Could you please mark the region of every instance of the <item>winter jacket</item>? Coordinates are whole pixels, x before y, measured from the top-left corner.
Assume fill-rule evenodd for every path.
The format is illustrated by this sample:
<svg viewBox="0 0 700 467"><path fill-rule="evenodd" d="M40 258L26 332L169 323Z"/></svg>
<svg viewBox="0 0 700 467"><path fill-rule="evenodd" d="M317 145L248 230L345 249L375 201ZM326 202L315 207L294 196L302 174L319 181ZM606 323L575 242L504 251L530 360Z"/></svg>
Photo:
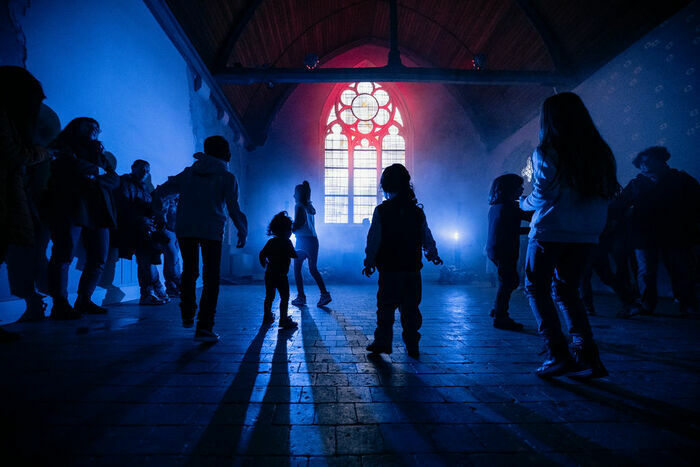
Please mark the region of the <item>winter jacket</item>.
<svg viewBox="0 0 700 467"><path fill-rule="evenodd" d="M131 174L127 174L120 177L120 186L113 191L118 213L119 225L116 242L119 249L119 256L123 258L131 258L136 250L147 244L147 240L150 230L147 221L153 217L152 197L145 184L135 180Z"/></svg>
<svg viewBox="0 0 700 467"><path fill-rule="evenodd" d="M654 180L642 174L630 181L620 194L620 201L624 209L632 247L639 249L654 248L670 245L677 247L698 243L698 223L700 219L700 183L686 172L669 168L663 172Z"/></svg>
<svg viewBox="0 0 700 467"><path fill-rule="evenodd" d="M100 174L100 169L109 168L109 164L101 153L97 156L99 160L92 161L77 155L68 147L57 148L54 159L51 164L51 172L48 184L48 204L50 223L57 223L68 222L75 225L91 228L107 228L114 229L117 225L117 212L112 191L119 186L119 176L110 169L105 174Z"/></svg>
<svg viewBox="0 0 700 467"><path fill-rule="evenodd" d="M31 205L25 189L25 167L47 160L48 152L42 148L36 147L24 147L21 143L19 136L7 113L0 109L0 251L10 244L23 245L32 245L34 241L34 226Z"/></svg>
<svg viewBox="0 0 700 467"><path fill-rule="evenodd" d="M367 240L365 266L376 266L379 271L419 271L422 267L421 250L424 250L428 261L438 257L436 245L422 209L414 204L396 198L385 201L375 208Z"/></svg>
<svg viewBox="0 0 700 467"><path fill-rule="evenodd" d="M179 194L175 228L175 232L178 237L207 239L221 241L223 237L227 211L237 229L239 241L247 237L247 219L240 208L238 200L238 184L234 175L228 171L226 162L209 155L203 155L194 164L175 176L171 177L154 191L154 206L158 211L163 212L163 200L173 195Z"/></svg>
<svg viewBox="0 0 700 467"><path fill-rule="evenodd" d="M552 151L544 152L539 148L534 151L532 158L533 170L533 189L530 195L520 200L520 208L526 211L535 211L530 224L531 230L528 237L542 241L570 243L598 243L599 237L605 226L607 214L608 202L601 197L586 198L565 184L557 175L556 163L557 155Z"/></svg>
<svg viewBox="0 0 700 467"><path fill-rule="evenodd" d="M517 202L513 201L508 201L492 205L489 210L488 217L489 224L486 250L487 254L490 259L510 260L518 258L520 246L520 235L529 233L529 227L521 227L521 221L529 219L530 216L519 208Z"/></svg>

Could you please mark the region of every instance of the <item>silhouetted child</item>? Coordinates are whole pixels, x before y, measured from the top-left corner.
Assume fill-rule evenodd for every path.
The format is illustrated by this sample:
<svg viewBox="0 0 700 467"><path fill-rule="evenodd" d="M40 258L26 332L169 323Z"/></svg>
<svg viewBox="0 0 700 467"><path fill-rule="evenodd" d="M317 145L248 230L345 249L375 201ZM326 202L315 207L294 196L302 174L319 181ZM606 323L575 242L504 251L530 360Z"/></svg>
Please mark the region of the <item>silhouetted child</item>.
<svg viewBox="0 0 700 467"><path fill-rule="evenodd" d="M494 317L493 326L498 329L515 330L522 330L523 325L513 320L508 313L510 297L513 291L518 287L520 280L517 270L520 242L519 235L529 233L529 227L521 227L521 221L530 219L531 215L521 210L518 205L519 198L523 193L523 178L515 174L506 174L496 178L492 184L489 195L489 202L490 206L488 217L489 224L486 251L489 258L497 267L499 284L494 307L490 315Z"/></svg>
<svg viewBox="0 0 700 467"><path fill-rule="evenodd" d="M380 183L387 199L380 205L375 208L367 240L363 274L369 278L377 267L379 271L379 287L377 297L377 327L374 334L374 340L366 349L373 353L392 353L394 310L399 307L403 331L402 335L409 357L419 358L420 328L423 321L418 307L421 300L421 250L424 250L427 259L437 265L442 264L422 208L418 205L410 180L410 174L403 165L393 164L384 170Z"/></svg>
<svg viewBox="0 0 700 467"><path fill-rule="evenodd" d="M271 309L275 296L275 289L280 293L280 318L279 325L283 328L293 328L298 326L288 315L289 285L287 276L292 258L297 257L294 247L290 239L292 232L292 219L283 211L274 216L268 227L268 235L274 236L266 244L259 254L260 265L266 269L265 278L266 295L264 302L264 313L263 324L271 324L275 321Z"/></svg>

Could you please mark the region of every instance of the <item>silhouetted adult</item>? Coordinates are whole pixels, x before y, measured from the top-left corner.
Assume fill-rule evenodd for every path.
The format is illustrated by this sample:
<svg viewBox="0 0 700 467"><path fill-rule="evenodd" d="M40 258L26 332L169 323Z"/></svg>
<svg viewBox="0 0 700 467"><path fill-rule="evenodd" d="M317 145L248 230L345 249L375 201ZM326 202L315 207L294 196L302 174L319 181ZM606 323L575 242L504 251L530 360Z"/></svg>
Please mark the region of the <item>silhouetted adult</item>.
<svg viewBox="0 0 700 467"><path fill-rule="evenodd" d="M106 160L102 143L97 139L100 129L98 122L92 118L80 117L71 121L52 143L56 155L51 165L51 175L49 181L50 217L49 222L53 243L49 268L49 291L53 299L51 319L58 320L78 319L82 314L104 314L107 309L94 303L91 298L101 276L108 254L110 230L116 228L116 209L111 191L118 186L119 178L114 169ZM78 286L78 296L73 307L68 303L67 293L68 273L75 246L79 238L85 250L86 260Z"/></svg>
<svg viewBox="0 0 700 467"><path fill-rule="evenodd" d="M10 290L13 295L23 298L26 304L26 310L18 321L41 321L45 319L45 311L44 294L48 294L47 277L48 257L45 255L50 238L48 227L43 221L43 208L42 203L50 172L50 159L46 158L42 162L25 167L24 183L34 226L34 245L10 245L6 257ZM59 119L55 112L43 103L40 110L34 137L34 143L45 149L61 130Z"/></svg>
<svg viewBox="0 0 700 467"><path fill-rule="evenodd" d="M543 103L541 117L540 143L532 156L533 168L533 191L519 202L522 210L535 210L532 220L527 253L526 287L531 307L537 321L540 333L544 338L549 357L535 373L542 378L563 375L581 379L602 377L608 374L600 359L588 318L579 294L579 288L588 259L605 225L608 201L619 192L615 159L607 143L602 139L581 99L575 94L567 92L548 97ZM552 297L552 288L560 309L567 317L574 355L572 359Z"/></svg>
<svg viewBox="0 0 700 467"><path fill-rule="evenodd" d="M663 260L671 278L673 293L680 304L681 312L699 312L698 299L694 290L695 280L692 245L699 241L698 222L700 218L700 184L686 172L670 168L667 163L670 155L665 147L655 146L646 149L638 154L632 163L641 171L622 191L621 199L627 212L631 233L631 242L634 249L638 268L638 284L644 313L652 314L658 302L657 287L657 275L659 259Z"/></svg>
<svg viewBox="0 0 700 467"><path fill-rule="evenodd" d="M305 306L306 300L304 289L302 271L303 261L308 260L309 271L319 287L321 295L317 305L324 306L330 303L332 299L330 294L326 288L322 277L317 268L319 244L315 228L314 216L316 212L311 201L311 189L307 180L296 186L294 195L295 203L295 214L293 228L296 239L297 258L294 259L294 273L298 295L291 303L296 306Z"/></svg>
<svg viewBox="0 0 700 467"><path fill-rule="evenodd" d="M25 69L13 66L1 66L0 71L0 264L5 261L9 245L31 246L35 244L35 227L30 203L28 199L25 182L25 168L48 159L48 151L34 145L35 130L41 103L45 97L40 83ZM0 341L9 341L17 339L20 335L0 329Z"/></svg>
<svg viewBox="0 0 700 467"><path fill-rule="evenodd" d="M175 228L182 254L183 266L180 306L183 326L187 328L193 325L197 308L196 299L196 281L199 275L199 256L201 248L203 264L203 289L200 301L195 340L206 342L217 342L219 337L213 330L219 290L220 268L223 234L227 211L238 231L237 249L245 245L247 233L247 220L240 208L238 200L238 184L234 175L227 170L231 156L228 142L221 136L211 136L204 141L204 154L199 154L195 163L157 188L153 193L156 210L163 212L163 199L179 193L179 202Z"/></svg>
<svg viewBox="0 0 700 467"><path fill-rule="evenodd" d="M115 193L115 199L118 211L119 225L117 232L118 245L121 258L130 259L135 255L137 264L137 275L140 288L140 305L165 305L169 300L162 284L155 264L160 263L160 252L156 243L153 238L156 230L151 192L148 188L147 182L150 171L150 165L147 161L138 159L131 165L131 173L120 176L120 184Z"/></svg>

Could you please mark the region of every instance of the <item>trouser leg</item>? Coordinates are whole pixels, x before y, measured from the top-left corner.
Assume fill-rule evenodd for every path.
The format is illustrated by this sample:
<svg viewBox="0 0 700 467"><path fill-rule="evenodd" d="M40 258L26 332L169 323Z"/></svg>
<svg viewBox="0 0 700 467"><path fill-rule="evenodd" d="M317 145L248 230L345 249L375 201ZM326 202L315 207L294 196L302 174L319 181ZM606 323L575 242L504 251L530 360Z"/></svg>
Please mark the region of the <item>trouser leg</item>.
<svg viewBox="0 0 700 467"><path fill-rule="evenodd" d="M280 317L283 318L288 316L288 306L290 293L289 286L289 282L286 274L278 279L276 286L280 296Z"/></svg>
<svg viewBox="0 0 700 467"><path fill-rule="evenodd" d="M196 298L196 282L199 275L199 243L197 239L191 238L178 238L181 253L183 261L183 272L181 278L181 288L180 307L183 320L189 320L193 318L197 309Z"/></svg>
<svg viewBox="0 0 700 467"><path fill-rule="evenodd" d="M85 266L80 279L78 287L78 299L87 301L91 300L91 298L103 272L108 253L109 243L109 229L105 228L83 228L82 234L86 255L86 259Z"/></svg>
<svg viewBox="0 0 700 467"><path fill-rule="evenodd" d="M141 296L145 297L149 295L153 292L156 278L154 275L155 265L151 264L152 255L150 250L146 249L140 249L136 251L137 273L138 282L139 282ZM157 270L155 272L157 275Z"/></svg>
<svg viewBox="0 0 700 467"><path fill-rule="evenodd" d="M532 238L528 244L526 266L526 289L531 309L538 325L538 331L544 338L546 343L550 348L566 346L566 340L561 329L561 324L552 297L552 284L558 247L558 244L549 242L540 242Z"/></svg>
<svg viewBox="0 0 700 467"><path fill-rule="evenodd" d="M175 291L179 289L182 271L182 265L180 259L178 248L179 248L177 238L172 231L165 229L164 231L169 240L163 252L163 272L166 288L169 291Z"/></svg>
<svg viewBox="0 0 700 467"><path fill-rule="evenodd" d="M222 246L222 242L213 240L202 239L200 241L202 252L203 272L202 270L203 282L203 287L198 316L198 328L210 330L213 328L220 286L220 269Z"/></svg>
<svg viewBox="0 0 700 467"><path fill-rule="evenodd" d="M54 301L67 301L67 291L69 267L72 260L74 248L80 234L81 228L68 223L57 223L51 227L51 235L53 243L48 268L48 284L49 292Z"/></svg>
<svg viewBox="0 0 700 467"><path fill-rule="evenodd" d="M494 308L495 317L504 318L508 316L509 303L512 293L519 285L519 278L517 270L517 260L510 261L504 260L492 260L497 267L499 283Z"/></svg>
<svg viewBox="0 0 700 467"><path fill-rule="evenodd" d="M272 313L272 306L275 296L276 284L274 279L271 275L265 274L265 291L264 308L264 312L266 315Z"/></svg>
<svg viewBox="0 0 700 467"><path fill-rule="evenodd" d="M401 317L402 331L402 338L407 347L416 347L422 335L418 332L422 324L422 316L419 309L419 305L422 297L422 284L420 271L404 273L402 288L402 295L399 307Z"/></svg>
<svg viewBox="0 0 700 467"><path fill-rule="evenodd" d="M658 300L657 281L659 254L658 250L654 249L636 249L635 254L637 262L638 272L637 277L642 303L648 311L653 311L656 307Z"/></svg>
<svg viewBox="0 0 700 467"><path fill-rule="evenodd" d="M307 256L304 251L297 250L297 258L294 259L294 265L293 263L295 282L297 290L297 294L300 296L304 296L304 286L303 281L302 268L304 260Z"/></svg>
<svg viewBox="0 0 700 467"><path fill-rule="evenodd" d="M383 346L391 346L393 341L393 332L394 316L396 308L400 305L400 297L401 283L399 273L393 272L381 272L380 270L379 275L377 299L377 327L374 334L376 344Z"/></svg>
<svg viewBox="0 0 700 467"><path fill-rule="evenodd" d="M560 245L560 251L555 260L554 292L557 303L569 322L569 335L578 337L585 342L592 341L592 331L584 305L579 294L579 288L593 245L585 244L570 243Z"/></svg>
<svg viewBox="0 0 700 467"><path fill-rule="evenodd" d="M692 310L698 311L698 299L695 292L694 269L694 260L692 252L690 248L662 249L663 260L670 275L674 296L679 302L684 311Z"/></svg>

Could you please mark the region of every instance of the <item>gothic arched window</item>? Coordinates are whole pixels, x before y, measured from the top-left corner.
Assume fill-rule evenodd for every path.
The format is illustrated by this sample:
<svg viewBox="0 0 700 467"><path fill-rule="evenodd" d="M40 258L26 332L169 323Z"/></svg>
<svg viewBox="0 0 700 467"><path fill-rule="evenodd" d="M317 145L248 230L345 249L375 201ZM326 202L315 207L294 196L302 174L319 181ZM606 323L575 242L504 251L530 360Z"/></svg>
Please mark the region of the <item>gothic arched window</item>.
<svg viewBox="0 0 700 467"><path fill-rule="evenodd" d="M370 82L361 82L343 85L335 90L325 124L324 151L324 219L326 223L362 223L364 219L371 219L374 208L381 200L379 181L383 168L395 163L406 164L406 142L403 118L397 100L384 85Z"/></svg>

